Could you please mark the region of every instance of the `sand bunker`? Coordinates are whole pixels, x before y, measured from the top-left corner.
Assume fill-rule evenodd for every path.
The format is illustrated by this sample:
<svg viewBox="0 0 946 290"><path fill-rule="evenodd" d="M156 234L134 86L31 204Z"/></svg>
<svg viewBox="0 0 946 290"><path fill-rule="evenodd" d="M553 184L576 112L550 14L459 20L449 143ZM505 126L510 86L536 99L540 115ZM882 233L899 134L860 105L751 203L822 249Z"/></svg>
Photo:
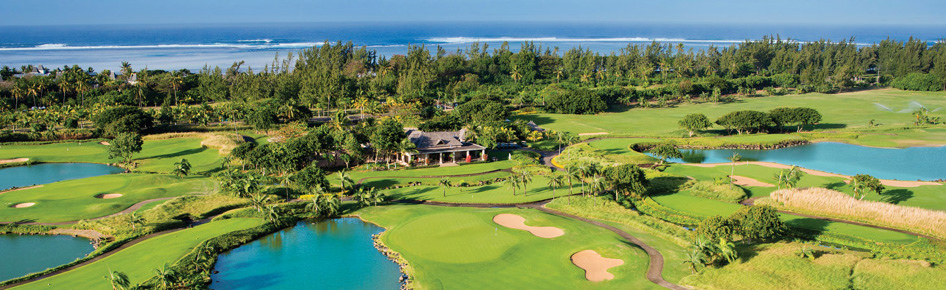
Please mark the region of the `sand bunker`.
<svg viewBox="0 0 946 290"><path fill-rule="evenodd" d="M768 187L774 187L774 185L756 180L752 178L741 176L736 176L734 175L732 176L734 184L742 186Z"/></svg>
<svg viewBox="0 0 946 290"><path fill-rule="evenodd" d="M14 159L10 159L0 160L0 164L16 163L29 161L29 158L16 158Z"/></svg>
<svg viewBox="0 0 946 290"><path fill-rule="evenodd" d="M37 203L30 202L26 202L28 203L20 203L13 206L11 207L16 208L25 208L34 206Z"/></svg>
<svg viewBox="0 0 946 290"><path fill-rule="evenodd" d="M619 266L624 264L623 260L619 259L603 258L600 254L593 250L585 250L576 253L571 256L572 263L578 267L586 271L586 279L595 282L614 279L614 275L606 271L613 267Z"/></svg>
<svg viewBox="0 0 946 290"><path fill-rule="evenodd" d="M105 199L109 199L118 198L124 196L121 194L115 193L112 193L108 194L100 194L95 196L95 198Z"/></svg>
<svg viewBox="0 0 946 290"><path fill-rule="evenodd" d="M580 136L590 136L605 135L610 134L607 132L597 132L593 133L583 133L577 134Z"/></svg>
<svg viewBox="0 0 946 290"><path fill-rule="evenodd" d="M528 231L537 237L546 238L555 238L564 235L564 231L562 229L554 227L534 227L525 225L525 219L519 215L511 214L498 214L493 219L493 221L500 225L510 228L524 230Z"/></svg>
<svg viewBox="0 0 946 290"><path fill-rule="evenodd" d="M941 183L925 181L905 181L881 179L881 183L887 186L900 187L914 187L932 185L942 185ZM792 166L771 162L767 162L753 161L751 162L737 162L736 165L756 165L781 169L788 169ZM811 175L830 177L838 177L847 179L851 178L849 176L798 167L801 171ZM734 163L729 162L727 163L683 163L683 165L708 168L720 166L730 166Z"/></svg>
<svg viewBox="0 0 946 290"><path fill-rule="evenodd" d="M102 141L98 143L101 145L110 146L110 143L106 141Z"/></svg>

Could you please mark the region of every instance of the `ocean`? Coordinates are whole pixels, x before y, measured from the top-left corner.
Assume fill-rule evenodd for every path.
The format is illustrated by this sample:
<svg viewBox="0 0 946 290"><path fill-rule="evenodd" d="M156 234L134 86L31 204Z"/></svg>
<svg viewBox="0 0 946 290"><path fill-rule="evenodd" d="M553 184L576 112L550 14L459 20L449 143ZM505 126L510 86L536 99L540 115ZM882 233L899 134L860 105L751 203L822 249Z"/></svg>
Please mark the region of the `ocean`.
<svg viewBox="0 0 946 290"><path fill-rule="evenodd" d="M408 44L425 45L432 51L441 45L449 54L465 48L475 41L497 48L507 40L512 50L517 50L523 41L533 41L542 47L559 48L561 52L577 46L606 54L617 51L630 43L681 43L697 50L711 46L727 46L747 40L760 39L767 34L803 41L855 39L857 43L867 45L886 39L907 40L910 36L933 42L946 37L946 26L829 26L673 24L597 23L497 23L397 22L393 23L315 23L147 25L41 26L14 26L0 27L0 66L18 67L29 64L56 67L75 64L85 68L118 70L122 61L129 61L135 70L143 68L171 70L185 68L195 70L207 65L226 68L236 61L246 61L244 68L251 67L258 70L271 63L278 52L280 57L329 41L351 41L356 45L369 47L386 56L406 53Z"/></svg>

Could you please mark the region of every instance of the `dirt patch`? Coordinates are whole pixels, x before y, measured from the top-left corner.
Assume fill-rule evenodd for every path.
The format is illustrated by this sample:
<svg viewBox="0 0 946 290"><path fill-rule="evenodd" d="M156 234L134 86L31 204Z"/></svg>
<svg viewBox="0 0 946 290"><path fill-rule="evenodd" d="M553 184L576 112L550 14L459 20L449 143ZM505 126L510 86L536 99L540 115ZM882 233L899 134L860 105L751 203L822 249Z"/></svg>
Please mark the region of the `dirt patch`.
<svg viewBox="0 0 946 290"><path fill-rule="evenodd" d="M19 203L12 206L14 208L26 208L34 206L37 203L32 202L29 202L25 203Z"/></svg>
<svg viewBox="0 0 946 290"><path fill-rule="evenodd" d="M578 267L586 271L586 275L585 276L587 280L596 282L601 281L610 280L614 278L614 275L606 271L613 267L619 266L624 264L623 260L619 259L603 258L600 254L593 250L585 250L576 253L571 256L571 261Z"/></svg>
<svg viewBox="0 0 946 290"><path fill-rule="evenodd" d="M97 144L108 146L110 146L110 143L106 141L102 141Z"/></svg>
<svg viewBox="0 0 946 290"><path fill-rule="evenodd" d="M596 132L592 133L581 133L577 135L579 136L592 136L605 135L610 134L607 132Z"/></svg>
<svg viewBox="0 0 946 290"><path fill-rule="evenodd" d="M16 191L30 189L43 187L45 185L36 185L32 186L24 187L10 189L2 191L0 191L0 194Z"/></svg>
<svg viewBox="0 0 946 290"><path fill-rule="evenodd" d="M914 187L932 185L942 185L941 183L925 181L906 181L881 179L881 183L888 186L899 187ZM769 162L751 161L753 162L736 162L736 165L756 165L781 169L788 169L792 166L777 163ZM830 177L837 177L847 179L852 178L849 176L821 171L798 167L801 171L811 175ZM710 168L710 167L725 166L732 166L733 162L728 162L726 163L683 163L683 165L690 166Z"/></svg>
<svg viewBox="0 0 946 290"><path fill-rule="evenodd" d="M17 163L29 161L29 158L16 158L14 159L10 159L0 160L0 164Z"/></svg>
<svg viewBox="0 0 946 290"><path fill-rule="evenodd" d="M102 234L97 231L91 230L82 230L61 228L57 228L49 231L50 234L61 235L67 235L77 237L81 237L93 240L104 238L107 238L108 236Z"/></svg>
<svg viewBox="0 0 946 290"><path fill-rule="evenodd" d="M525 218L514 214L498 214L493 219L493 221L500 225L510 228L524 230L528 231L537 237L546 238L555 238L564 235L564 231L562 229L554 227L534 227L525 225Z"/></svg>
<svg viewBox="0 0 946 290"><path fill-rule="evenodd" d="M774 187L774 185L756 180L752 178L741 176L737 176L733 175L732 178L733 178L734 184L742 186L766 187Z"/></svg>
<svg viewBox="0 0 946 290"><path fill-rule="evenodd" d="M99 194L95 196L95 198L104 199L111 199L118 198L123 196L123 194L115 193L111 193L107 194Z"/></svg>

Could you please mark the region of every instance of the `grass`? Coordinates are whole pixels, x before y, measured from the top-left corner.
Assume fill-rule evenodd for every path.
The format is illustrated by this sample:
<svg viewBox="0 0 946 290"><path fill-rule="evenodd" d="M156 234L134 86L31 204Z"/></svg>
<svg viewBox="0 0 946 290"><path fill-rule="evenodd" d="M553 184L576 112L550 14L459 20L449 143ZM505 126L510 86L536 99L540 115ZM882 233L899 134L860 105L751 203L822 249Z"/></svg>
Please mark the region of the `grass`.
<svg viewBox="0 0 946 290"><path fill-rule="evenodd" d="M417 177L403 178L393 177L389 178L385 177L377 178L366 179L362 184L365 186L381 188L391 187L397 185L405 185L409 183L420 183L426 185L438 185L440 178L436 177L431 177L425 178ZM452 177L446 178L451 181L451 183L455 185L463 183L474 184L481 182L493 181L499 178L505 178L511 175L511 173L503 171L499 172L487 173L482 175L458 177Z"/></svg>
<svg viewBox="0 0 946 290"><path fill-rule="evenodd" d="M174 163L186 158L192 165L192 172L202 172L214 169L221 165L221 156L218 150L206 147L203 143L205 139L201 138L173 138L145 141L142 147L142 151L134 155L135 160L140 165L134 170L147 172L170 173L174 168ZM15 145L0 145L0 159L8 159L25 157L37 162L70 162L109 163L118 162L118 159L108 159L107 146L92 142L65 142L40 145L19 144Z"/></svg>
<svg viewBox="0 0 946 290"><path fill-rule="evenodd" d="M443 188L436 186L414 186L384 191L389 197L403 199L436 201L454 203L523 203L549 199L555 196L560 197L568 194L568 186L557 188L554 192L548 185L548 177L540 175L532 175L532 182L528 184L526 194L524 194L522 189L516 190L516 196L510 187L502 183L496 183L484 186L466 187L447 187L445 196ZM573 182L573 193L578 193L581 187L577 180Z"/></svg>
<svg viewBox="0 0 946 290"><path fill-rule="evenodd" d="M740 253L743 258L732 264L718 268L705 268L701 275L690 276L684 279L684 283L699 289L725 289L729 290L752 289L783 289L787 290L802 289L943 289L946 285L946 279L941 278L946 274L946 269L931 266L924 262L904 260L871 259L867 254L855 252L829 249L797 243L775 243L755 246L741 249ZM813 261L800 257L799 253L804 246L818 253Z"/></svg>
<svg viewBox="0 0 946 290"><path fill-rule="evenodd" d="M648 261L646 254L638 248L629 245L614 233L573 220L528 209L481 209L440 207L417 205L394 205L381 207L372 207L360 210L356 214L387 229L380 238L385 244L408 260L418 289L580 289L599 288L622 289L659 289L644 277ZM616 279L600 282L589 282L584 277L584 271L571 264L570 256L576 252L589 249L594 250L607 257L624 259L625 264L608 270ZM499 213L510 213L524 216L527 225L560 227L566 235L551 239L539 238L525 231L502 227L491 221Z"/></svg>
<svg viewBox="0 0 946 290"><path fill-rule="evenodd" d="M825 94L815 93L757 98L742 98L730 103L710 104L683 104L670 108L631 109L624 111L603 113L594 115L540 114L523 116L546 129L579 133L608 132L614 134L628 134L644 136L682 136L687 133L678 127L677 122L689 113L703 113L713 120L729 112L740 110L754 110L767 111L780 107L811 107L817 109L824 117L818 129L825 130L836 130L840 128L866 128L871 119L882 127L899 127L913 123L909 112L899 114L900 110L908 109L912 100L931 108L946 107L946 101L939 92L917 92L892 89L879 89L837 94ZM893 112L880 108L876 103L892 108Z"/></svg>
<svg viewBox="0 0 946 290"><path fill-rule="evenodd" d="M250 228L262 224L262 220L241 218L218 221L149 239L93 263L68 272L17 287L12 289L47 289L51 288L70 289L107 289L111 288L108 281L102 277L108 275L109 270L124 272L133 284L147 280L154 275L154 269L160 268L165 264L172 264L200 243L208 239L230 232Z"/></svg>
<svg viewBox="0 0 946 290"><path fill-rule="evenodd" d="M0 221L18 221L51 222L73 221L104 216L121 211L138 202L149 199L195 194L212 193L215 189L215 182L207 178L193 177L182 179L169 175L161 175L132 173L108 175L82 179L70 180L47 184L43 187L9 192L0 195ZM101 199L94 196L109 193L121 193L122 197L111 199ZM36 202L34 206L26 208L13 208L9 206L24 202Z"/></svg>
<svg viewBox="0 0 946 290"><path fill-rule="evenodd" d="M846 194L823 188L809 188L805 189L785 189L773 192L770 196L777 206L793 211L856 221L883 226L909 230L941 238L946 237L946 230L942 226L946 221L946 212L894 205L888 203L858 200Z"/></svg>

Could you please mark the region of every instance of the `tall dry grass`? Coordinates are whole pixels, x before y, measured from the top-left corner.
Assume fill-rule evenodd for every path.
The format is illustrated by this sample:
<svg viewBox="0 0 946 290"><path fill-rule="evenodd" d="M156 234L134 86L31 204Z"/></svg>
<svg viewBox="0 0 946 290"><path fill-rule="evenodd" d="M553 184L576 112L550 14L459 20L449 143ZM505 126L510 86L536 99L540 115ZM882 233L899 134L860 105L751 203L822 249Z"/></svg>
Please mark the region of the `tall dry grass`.
<svg viewBox="0 0 946 290"><path fill-rule="evenodd" d="M201 145L208 148L218 149L220 154L223 155L229 154L232 150L244 142L243 136L237 134L216 132L212 133L186 132L180 133L168 133L143 136L143 140L162 140L178 138L202 138Z"/></svg>
<svg viewBox="0 0 946 290"><path fill-rule="evenodd" d="M901 206L882 202L858 200L846 194L837 191L821 188L809 188L807 189L784 189L773 192L770 196L784 208L801 213L806 213L861 222L881 226L906 230L946 239L946 212L906 206Z"/></svg>

